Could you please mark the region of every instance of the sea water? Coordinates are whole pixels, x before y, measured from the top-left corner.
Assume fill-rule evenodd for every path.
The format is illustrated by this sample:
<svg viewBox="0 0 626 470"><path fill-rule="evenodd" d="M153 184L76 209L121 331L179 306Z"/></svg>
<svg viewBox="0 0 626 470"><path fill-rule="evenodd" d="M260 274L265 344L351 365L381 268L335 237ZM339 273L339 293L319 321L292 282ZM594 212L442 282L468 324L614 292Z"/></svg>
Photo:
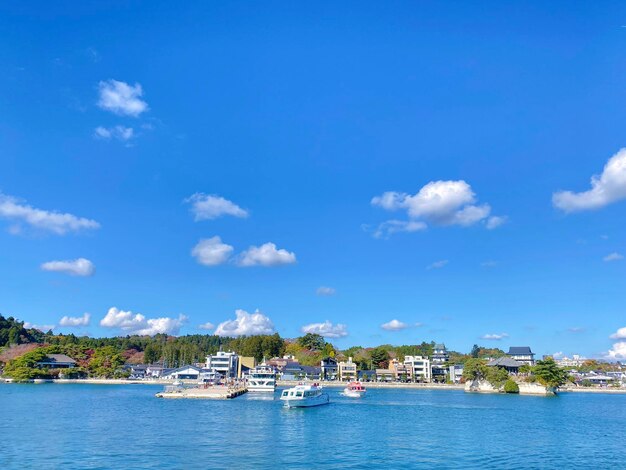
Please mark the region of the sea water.
<svg viewBox="0 0 626 470"><path fill-rule="evenodd" d="M567 393L554 397L472 394L457 390L421 390L369 389L366 398L355 399L339 396L340 389L328 388L331 404L307 409L284 409L276 394L249 393L231 400L165 400L154 396L162 387L147 385L0 384L0 469L85 469L174 468L178 469L373 468L626 468L626 395Z"/></svg>

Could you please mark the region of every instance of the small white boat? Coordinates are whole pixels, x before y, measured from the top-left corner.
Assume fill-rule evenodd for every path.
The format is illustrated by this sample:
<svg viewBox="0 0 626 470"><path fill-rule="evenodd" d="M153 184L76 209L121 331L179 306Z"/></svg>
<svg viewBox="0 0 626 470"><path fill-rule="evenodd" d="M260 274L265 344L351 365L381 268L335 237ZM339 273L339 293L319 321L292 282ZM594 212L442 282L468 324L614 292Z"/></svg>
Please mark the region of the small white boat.
<svg viewBox="0 0 626 470"><path fill-rule="evenodd" d="M249 392L274 392L276 385L276 373L273 368L263 363L250 371L247 381L247 387Z"/></svg>
<svg viewBox="0 0 626 470"><path fill-rule="evenodd" d="M355 398L359 398L363 397L366 393L366 389L360 381L353 381L348 384L344 390L342 394L347 397Z"/></svg>
<svg viewBox="0 0 626 470"><path fill-rule="evenodd" d="M292 388L284 390L281 395L280 400L285 402L285 407L289 408L298 407L309 407L328 404L329 402L329 397L327 393L323 392L322 388L317 383L310 385L306 385L300 384Z"/></svg>

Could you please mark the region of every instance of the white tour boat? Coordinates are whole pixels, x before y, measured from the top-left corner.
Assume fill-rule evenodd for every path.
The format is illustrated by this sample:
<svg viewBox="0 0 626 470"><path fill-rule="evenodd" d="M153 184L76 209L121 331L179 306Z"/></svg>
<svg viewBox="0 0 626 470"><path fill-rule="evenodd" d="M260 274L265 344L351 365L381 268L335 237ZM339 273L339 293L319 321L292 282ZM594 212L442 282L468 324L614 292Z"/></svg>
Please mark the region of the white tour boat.
<svg viewBox="0 0 626 470"><path fill-rule="evenodd" d="M348 384L344 390L343 395L347 397L358 398L363 397L366 393L366 389L360 381L353 381Z"/></svg>
<svg viewBox="0 0 626 470"><path fill-rule="evenodd" d="M312 385L306 385L300 384L294 387L284 390L281 395L280 399L285 402L285 406L288 408L297 407L309 407L328 404L329 402L329 397L327 393L323 392L322 388L316 383Z"/></svg>
<svg viewBox="0 0 626 470"><path fill-rule="evenodd" d="M264 363L250 370L248 377L248 383L247 387L249 392L274 392L276 385L276 371L272 368Z"/></svg>

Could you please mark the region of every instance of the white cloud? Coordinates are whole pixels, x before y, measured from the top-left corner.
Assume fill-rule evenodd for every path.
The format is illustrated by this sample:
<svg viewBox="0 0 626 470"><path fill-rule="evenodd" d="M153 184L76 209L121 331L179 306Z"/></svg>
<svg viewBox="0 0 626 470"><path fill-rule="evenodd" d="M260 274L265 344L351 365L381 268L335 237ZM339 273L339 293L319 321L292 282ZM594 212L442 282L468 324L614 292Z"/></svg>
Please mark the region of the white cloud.
<svg viewBox="0 0 626 470"><path fill-rule="evenodd" d="M608 160L601 175L593 175L591 179L591 189L583 192L561 191L555 192L552 197L553 205L557 208L567 213L588 210L593 210L601 208L618 201L626 198L626 148L622 148Z"/></svg>
<svg viewBox="0 0 626 470"><path fill-rule="evenodd" d="M46 325L48 324L41 325L33 324L29 322L24 322L24 328L29 329L36 329L41 331L45 333L46 332L50 330L54 330L56 327L56 325Z"/></svg>
<svg viewBox="0 0 626 470"><path fill-rule="evenodd" d="M506 223L508 219L508 217L504 216L492 216L487 219L486 224L487 225L485 225L487 229L492 230Z"/></svg>
<svg viewBox="0 0 626 470"><path fill-rule="evenodd" d="M428 222L438 225L454 225L469 226L481 221L485 222L487 227L491 229L505 222L506 218L502 216L490 216L491 208L489 204L478 205L475 194L469 184L462 180L457 181L436 181L430 182L421 188L418 193L412 195L407 193L387 192L373 198L371 204L389 211L406 210L412 224L402 225L401 221L388 221L381 225L374 235L379 236L397 231L415 231L425 229Z"/></svg>
<svg viewBox="0 0 626 470"><path fill-rule="evenodd" d="M257 310L252 314L240 309L235 311L236 317L234 320L230 320L220 323L217 327L214 334L220 336L241 336L262 335L271 334L275 331L274 326L270 319Z"/></svg>
<svg viewBox="0 0 626 470"><path fill-rule="evenodd" d="M331 287L321 286L316 290L316 294L319 296L332 296L336 294L336 289Z"/></svg>
<svg viewBox="0 0 626 470"><path fill-rule="evenodd" d="M614 252L608 255L603 258L603 261L608 262L616 261L621 260L625 257L624 256L616 252Z"/></svg>
<svg viewBox="0 0 626 470"><path fill-rule="evenodd" d="M315 323L306 325L301 328L302 333L307 333L318 334L324 337L333 338L339 338L347 336L348 334L346 325L342 324L334 324L327 320L322 323Z"/></svg>
<svg viewBox="0 0 626 470"><path fill-rule="evenodd" d="M134 128L126 127L119 125L110 128L106 128L101 126L97 127L94 131L94 137L100 139L105 140L116 139L124 142L128 141L134 137Z"/></svg>
<svg viewBox="0 0 626 470"><path fill-rule="evenodd" d="M429 270L434 269L439 269L445 267L448 263L450 261L446 260L440 260L434 262L425 268Z"/></svg>
<svg viewBox="0 0 626 470"><path fill-rule="evenodd" d="M237 264L242 267L259 266L272 266L292 264L296 263L296 254L283 249L278 249L274 243L265 243L259 247L251 246L247 250L240 254Z"/></svg>
<svg viewBox="0 0 626 470"><path fill-rule="evenodd" d="M100 326L107 328L112 328L119 329L128 334L134 334L144 336L152 336L159 333L164 333L174 335L178 333L183 324L187 321L187 317L181 314L176 318L165 317L150 319L139 313L133 315L133 312L120 310L115 307L111 307L108 311L104 318L100 321Z"/></svg>
<svg viewBox="0 0 626 470"><path fill-rule="evenodd" d="M481 266L487 268L492 268L497 266L497 261L489 260L487 261L483 262L482 261Z"/></svg>
<svg viewBox="0 0 626 470"><path fill-rule="evenodd" d="M137 117L142 113L148 110L148 106L146 102L140 99L144 93L141 86L138 82L133 86L121 81L113 80L108 80L99 82L99 97L98 106L103 109L119 115L125 115Z"/></svg>
<svg viewBox="0 0 626 470"><path fill-rule="evenodd" d="M609 350L607 354L607 358L611 359L620 360L626 359L626 342L618 342L613 345L612 349Z"/></svg>
<svg viewBox="0 0 626 470"><path fill-rule="evenodd" d="M623 328L619 328L614 334L610 335L610 339L626 339L626 327L621 327Z"/></svg>
<svg viewBox="0 0 626 470"><path fill-rule="evenodd" d="M45 271L65 273L74 276L79 276L83 277L92 276L95 271L95 265L90 260L83 258L79 258L74 260L60 261L52 261L41 264L41 269Z"/></svg>
<svg viewBox="0 0 626 470"><path fill-rule="evenodd" d="M230 257L234 249L231 245L222 243L220 236L215 236L209 239L201 239L198 243L192 250L191 255L195 257L198 263L207 266L213 266L225 263Z"/></svg>
<svg viewBox="0 0 626 470"><path fill-rule="evenodd" d="M506 333L502 333L498 334L485 334L481 336L481 339L488 340L494 340L498 341L508 337L510 336Z"/></svg>
<svg viewBox="0 0 626 470"><path fill-rule="evenodd" d="M202 330L212 330L216 327L215 326L214 324L210 322L206 322L206 323L198 325L198 328Z"/></svg>
<svg viewBox="0 0 626 470"><path fill-rule="evenodd" d="M77 317L63 316L59 322L59 326L68 327L78 327L87 326L90 324L91 314L89 313L84 313L81 317Z"/></svg>
<svg viewBox="0 0 626 470"><path fill-rule="evenodd" d="M551 355L555 360L558 359L562 358L564 355L565 354L561 351L557 352L556 352Z"/></svg>
<svg viewBox="0 0 626 470"><path fill-rule="evenodd" d="M69 232L91 229L98 229L101 225L94 220L78 217L68 213L63 213L38 209L28 205L16 198L0 193L0 217L13 220L27 224L35 228L46 230L59 235L65 234ZM19 233L19 230L14 230L13 233Z"/></svg>
<svg viewBox="0 0 626 470"><path fill-rule="evenodd" d="M405 221L392 219L381 223L374 232L374 238L386 238L395 233L406 232L408 233L425 230L427 229L427 224L420 221Z"/></svg>
<svg viewBox="0 0 626 470"><path fill-rule="evenodd" d="M381 325L381 328L388 331L397 331L405 329L409 327L409 325L396 319L394 319L390 321Z"/></svg>
<svg viewBox="0 0 626 470"><path fill-rule="evenodd" d="M194 221L211 220L226 215L242 218L249 216L248 211L243 209L236 204L222 197L215 195L209 195L201 193L196 193L184 201L192 204L191 211L194 215Z"/></svg>

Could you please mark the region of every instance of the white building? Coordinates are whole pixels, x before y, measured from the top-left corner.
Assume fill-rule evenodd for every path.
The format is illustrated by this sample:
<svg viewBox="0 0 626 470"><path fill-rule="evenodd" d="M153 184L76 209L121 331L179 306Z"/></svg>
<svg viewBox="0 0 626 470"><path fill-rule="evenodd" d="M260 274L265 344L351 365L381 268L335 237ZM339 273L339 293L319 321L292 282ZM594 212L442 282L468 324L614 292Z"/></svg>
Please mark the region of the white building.
<svg viewBox="0 0 626 470"><path fill-rule="evenodd" d="M343 361L338 363L338 372L340 381L351 381L357 379L357 364L353 362L352 357L349 357L347 362Z"/></svg>
<svg viewBox="0 0 626 470"><path fill-rule="evenodd" d="M417 356L405 356L404 362L409 380L416 382L431 382L431 366L430 361L427 357Z"/></svg>
<svg viewBox="0 0 626 470"><path fill-rule="evenodd" d="M208 355L206 358L206 362L205 369L212 370L227 378L236 378L238 373L239 356L234 352L229 352L219 351L214 355Z"/></svg>
<svg viewBox="0 0 626 470"><path fill-rule="evenodd" d="M571 358L567 357L563 357L555 361L559 366L564 367L578 367L582 366L587 359L578 355L573 355Z"/></svg>

